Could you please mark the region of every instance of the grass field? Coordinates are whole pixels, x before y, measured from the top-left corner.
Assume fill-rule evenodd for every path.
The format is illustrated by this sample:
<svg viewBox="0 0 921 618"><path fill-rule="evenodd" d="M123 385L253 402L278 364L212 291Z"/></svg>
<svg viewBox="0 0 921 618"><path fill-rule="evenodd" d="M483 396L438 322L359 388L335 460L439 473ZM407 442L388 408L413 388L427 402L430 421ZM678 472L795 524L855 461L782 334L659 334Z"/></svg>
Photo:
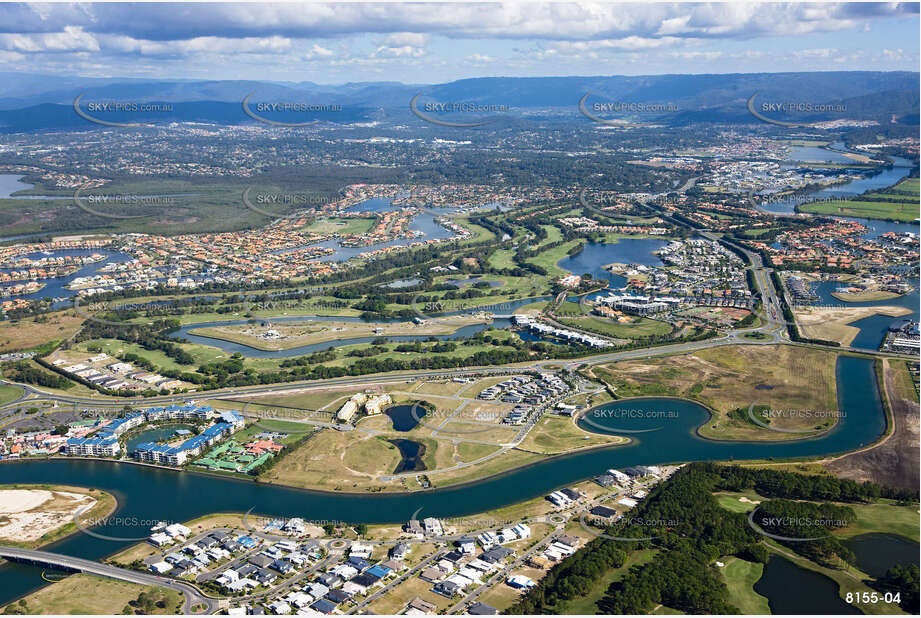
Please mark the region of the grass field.
<svg viewBox="0 0 921 618"><path fill-rule="evenodd" d="M894 534L919 542L919 522L917 506L899 506L891 501L880 501L879 503L871 504L849 505L855 512L858 520L836 534L842 537L847 538L863 534L879 532Z"/></svg>
<svg viewBox="0 0 921 618"><path fill-rule="evenodd" d="M766 615L771 613L767 598L756 593L753 589L753 585L761 578L764 568L762 564L747 561L731 556L720 560L726 565L719 570L729 591L729 602L734 605L745 615Z"/></svg>
<svg viewBox="0 0 921 618"><path fill-rule="evenodd" d="M84 319L75 315L73 309L46 314L38 317L16 320L5 320L0 323L0 353L12 351L25 350L53 342L58 342L69 338L75 334L83 323Z"/></svg>
<svg viewBox="0 0 921 618"><path fill-rule="evenodd" d="M332 217L319 219L302 229L308 232L325 235L335 234L348 235L358 235L367 233L376 222L375 218Z"/></svg>
<svg viewBox="0 0 921 618"><path fill-rule="evenodd" d="M181 612L182 596L173 590L157 587L145 586L87 574L79 573L27 595L17 604L29 614L91 615L122 614L125 607L129 607L129 603L137 600L140 594L145 592L156 599L151 614L176 614Z"/></svg>
<svg viewBox="0 0 921 618"><path fill-rule="evenodd" d="M603 318L592 316L560 319L560 323L611 337L629 339L658 335L666 335L671 332L672 328L668 323L646 318L635 318L627 323L620 323Z"/></svg>
<svg viewBox="0 0 921 618"><path fill-rule="evenodd" d="M383 490L384 484L376 480L379 475L392 473L401 458L396 448L381 438L360 432L341 432L333 430L322 430L311 438L307 443L296 448L258 478L262 482L278 483L300 487L340 491L360 491L370 489Z"/></svg>
<svg viewBox="0 0 921 618"><path fill-rule="evenodd" d="M545 415L531 431L519 447L523 450L531 451L548 455L567 452L578 449L606 445L627 443L627 439L621 437L587 432L579 428L570 417Z"/></svg>
<svg viewBox="0 0 921 618"><path fill-rule="evenodd" d="M888 362L891 368L895 373L895 388L898 395L907 400L917 402L919 399L919 394L908 368L908 361L890 359Z"/></svg>
<svg viewBox="0 0 921 618"><path fill-rule="evenodd" d="M904 180L898 184L881 192L871 193L860 196L864 199L841 200L807 203L798 207L799 211L823 214L832 214L875 219L890 219L900 221L913 221L919 217L919 183L918 178ZM873 201L874 199L899 200L894 202L886 201Z"/></svg>
<svg viewBox="0 0 921 618"><path fill-rule="evenodd" d="M416 324L412 321L388 323L342 322L328 321L281 322L264 326L257 324L245 324L191 329L192 334L243 344L260 350L284 350L296 347L324 342L357 338L401 336L414 335L441 335L452 334L462 327L475 324L481 324L485 321L464 316L447 316L421 324ZM264 337L270 331L275 331L280 335L276 338Z"/></svg>
<svg viewBox="0 0 921 618"><path fill-rule="evenodd" d="M490 257L488 261L488 265L493 268L500 269L511 269L517 267L517 265L513 259L515 251L510 249L498 249Z"/></svg>
<svg viewBox="0 0 921 618"><path fill-rule="evenodd" d="M664 395L688 398L703 403L717 414L698 430L705 437L717 439L733 439L778 440L789 439L790 435L765 429L732 413L737 407L746 410L753 403L769 406L774 410L798 410L821 411L822 415L784 415L771 418L771 424L784 429L814 429L833 421L831 413L837 409L835 367L837 355L832 352L783 345L779 346L727 346L700 351L689 354L620 362L593 368L594 374L616 388L621 397Z"/></svg>
<svg viewBox="0 0 921 618"><path fill-rule="evenodd" d="M584 314L582 307L578 302L564 301L554 310L554 314L561 316L580 316Z"/></svg>
<svg viewBox="0 0 921 618"><path fill-rule="evenodd" d="M882 499L875 503L867 504L835 503L845 505L854 510L858 519L845 528L835 530L834 534L842 538L847 538L870 533L885 533L898 535L918 542L920 531L917 506L901 506L890 500ZM736 512L746 513L754 509L757 503L767 499L752 490L740 492L718 492L714 494L721 508Z"/></svg>
<svg viewBox="0 0 921 618"><path fill-rule="evenodd" d="M0 385L0 405L6 404L19 398L24 392L21 388L10 385Z"/></svg>
<svg viewBox="0 0 921 618"><path fill-rule="evenodd" d="M583 241L573 240L564 243L554 248L543 251L527 261L546 269L549 278L559 277L567 274L567 272L556 264L561 260L567 257L569 251Z"/></svg>

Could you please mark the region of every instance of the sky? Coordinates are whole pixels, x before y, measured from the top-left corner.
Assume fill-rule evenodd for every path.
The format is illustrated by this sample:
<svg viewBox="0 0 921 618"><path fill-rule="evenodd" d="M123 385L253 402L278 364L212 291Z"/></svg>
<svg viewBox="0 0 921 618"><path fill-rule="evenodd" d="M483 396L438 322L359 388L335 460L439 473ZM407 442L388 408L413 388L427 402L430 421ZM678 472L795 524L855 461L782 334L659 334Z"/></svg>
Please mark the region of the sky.
<svg viewBox="0 0 921 618"><path fill-rule="evenodd" d="M95 77L132 77L178 79L250 79L334 84L374 81L437 83L472 77L493 76L635 75L673 73L732 73L843 70L919 70L919 3L564 3L528 2L502 3L295 3L122 3L38 4L0 3L0 71Z"/></svg>

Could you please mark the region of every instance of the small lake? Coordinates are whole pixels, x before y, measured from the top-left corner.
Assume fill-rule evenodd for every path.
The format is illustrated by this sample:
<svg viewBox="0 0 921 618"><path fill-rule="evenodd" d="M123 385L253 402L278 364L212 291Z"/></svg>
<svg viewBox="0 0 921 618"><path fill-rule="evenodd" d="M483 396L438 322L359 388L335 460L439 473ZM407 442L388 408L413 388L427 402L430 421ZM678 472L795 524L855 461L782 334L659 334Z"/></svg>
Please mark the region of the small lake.
<svg viewBox="0 0 921 618"><path fill-rule="evenodd" d="M410 431L419 425L419 419L424 417L427 413L426 409L421 406L409 405L395 405L386 409L384 413L391 419L395 431L406 432Z"/></svg>
<svg viewBox="0 0 921 618"><path fill-rule="evenodd" d="M394 289L410 288L419 285L423 280L416 278L406 279L391 281L392 282L378 284L378 287Z"/></svg>
<svg viewBox="0 0 921 618"><path fill-rule="evenodd" d="M561 259L557 264L561 268L571 273L578 275L590 272L595 279L607 280L612 288L623 288L628 281L625 277L613 274L601 267L613 263L639 264L650 266L660 266L664 264L653 252L666 246L668 242L663 240L642 238L621 238L615 243L585 243L583 250L578 254Z"/></svg>
<svg viewBox="0 0 921 618"><path fill-rule="evenodd" d="M399 449L402 459L392 473L396 474L407 472L413 472L424 471L426 467L422 459L425 453L425 446L421 443L410 440L402 439L393 439L388 441Z"/></svg>
<svg viewBox="0 0 921 618"><path fill-rule="evenodd" d="M898 564L905 565L913 564L919 566L919 544L902 536L884 533L871 533L855 536L843 542L856 555L856 566L862 571L875 578L883 577L888 569Z"/></svg>
<svg viewBox="0 0 921 618"><path fill-rule="evenodd" d="M194 426L182 424L169 424L148 429L137 434L128 439L125 444L125 449L129 454L133 452L139 444L146 442L156 442L167 441L179 437L176 431L183 430L195 432Z"/></svg>
<svg viewBox="0 0 921 618"><path fill-rule="evenodd" d="M855 606L845 602L838 594L838 584L831 579L819 573L801 567L778 555L773 555L765 566L762 576L753 586L754 591L768 599L772 614L795 615L861 614Z"/></svg>
<svg viewBox="0 0 921 618"><path fill-rule="evenodd" d="M501 287L505 283L501 281L491 280L484 280L478 276L465 279L450 279L445 282L459 288L472 284L483 282L487 283L491 287Z"/></svg>

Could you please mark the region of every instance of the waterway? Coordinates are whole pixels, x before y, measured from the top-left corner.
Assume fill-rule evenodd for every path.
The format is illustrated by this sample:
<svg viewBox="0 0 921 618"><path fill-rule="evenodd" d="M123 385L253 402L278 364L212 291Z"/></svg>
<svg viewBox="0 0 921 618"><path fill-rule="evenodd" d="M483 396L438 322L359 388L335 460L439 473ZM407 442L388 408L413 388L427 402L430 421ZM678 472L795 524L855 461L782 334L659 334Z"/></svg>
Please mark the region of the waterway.
<svg viewBox="0 0 921 618"><path fill-rule="evenodd" d="M325 262L342 262L372 251L392 247L409 245L413 243L436 239L441 240L452 238L455 234L434 220L439 217L457 212L455 208L429 208L414 217L410 223L409 230L415 234L411 237L395 239L390 241L359 247L343 247L338 239L333 239L309 246L334 249L333 253L319 257L316 261ZM393 198L382 198L370 198L345 210L349 212L384 212L399 208L392 205Z"/></svg>
<svg viewBox="0 0 921 618"><path fill-rule="evenodd" d="M264 321L273 323L286 322L359 322L370 324L385 324L405 320L387 320L366 322L356 317L311 316L286 316L260 319L248 319L208 322L186 325L170 333L172 336L186 339L190 342L220 348L231 354L238 352L252 358L284 358L303 355L342 346L371 343L379 337L357 337L321 342L282 350L266 351L243 344L190 333L193 329L256 323ZM511 326L511 320L506 318L496 318L491 322L465 326L450 334L433 336L442 341L468 338L487 328L506 328ZM525 299L480 307L476 310L488 311L500 314L509 314L519 307L543 300L549 300L550 296ZM399 342L427 341L433 335L402 335L384 337L390 341ZM465 313L464 309L435 315L431 317L458 315Z"/></svg>
<svg viewBox="0 0 921 618"><path fill-rule="evenodd" d="M786 159L789 161L802 162L817 162L848 163L853 164L854 161L838 151L812 146L794 146L791 150Z"/></svg>
<svg viewBox="0 0 921 618"><path fill-rule="evenodd" d="M419 509L422 516L453 517L478 513L517 503L614 468L703 460L756 459L816 456L852 450L873 443L882 433L886 424L877 389L873 360L841 356L837 368L839 407L845 414L834 429L818 438L780 443L739 443L707 441L696 436L694 429L707 420L709 412L699 404L675 399L653 398L604 404L609 410L637 409L677 413L664 418L642 418L637 415L605 417L611 428L660 430L628 435L635 439L629 445L582 452L551 459L467 485L414 493L375 494L321 493L213 476L100 461L78 460L24 461L0 464L0 473L5 483L54 483L94 487L115 493L119 501L116 517L98 530L113 537L133 538L149 534L148 527L132 522L161 521L181 522L212 512L257 512L265 515L373 523L403 523ZM50 546L46 550L97 560L131 545L133 541L108 541L77 533ZM41 570L21 565L0 565L0 605L42 585Z"/></svg>
<svg viewBox="0 0 921 618"><path fill-rule="evenodd" d="M919 280L915 278L909 281L914 286L914 291L897 299L856 303L843 303L830 295L840 284L836 282L822 282L812 287L820 298L819 303L827 305L855 307L870 306L894 306L910 308L911 313L897 318L881 315L872 316L850 323L861 330L851 345L856 348L876 350L883 341L889 326L895 321L908 318L917 321L921 318L919 311ZM892 157L893 167L884 169L879 173L846 183L776 201L767 201L762 206L766 211L784 214L794 213L796 205L809 201L848 197L862 194L867 191L884 189L897 183L908 175L912 167L910 161L899 157ZM861 236L865 239L875 239L888 232L902 232L919 233L919 225L915 223L906 223L851 217L835 217L861 223L867 227L867 232ZM842 155L827 150L816 148L793 148L799 158L806 151L810 152L817 150L830 155L819 158L812 158L808 160L836 160L827 157ZM843 144L837 143L831 146L838 150L845 150Z"/></svg>
<svg viewBox="0 0 921 618"><path fill-rule="evenodd" d="M68 250L50 251L51 257L70 256L86 256L98 254L106 257L101 261L84 265L68 276L37 280L37 282L45 284L43 288L36 292L29 294L15 294L16 298L34 299L49 298L72 298L78 291L66 288L75 278L92 276L107 263L121 263L130 262L133 258L126 253L102 249L74 249ZM37 259L48 256L40 252L36 252L21 256L30 259ZM19 268L0 268L0 272L10 272L24 269ZM8 285L14 285L24 283L26 281L15 281Z"/></svg>
<svg viewBox="0 0 921 618"><path fill-rule="evenodd" d="M872 306L903 307L909 309L910 313L897 317L878 314L854 321L849 325L858 328L859 332L851 344L852 347L873 350L877 350L884 340L889 326L896 322L906 319L917 321L921 320L919 287L921 283L917 277L908 281L913 287L913 291L899 297L883 301L851 302L844 302L833 297L832 293L843 284L833 281L826 281L813 284L812 288L819 298L818 303L825 305L847 307L867 307Z"/></svg>
<svg viewBox="0 0 921 618"><path fill-rule="evenodd" d="M762 205L766 211L782 214L790 214L795 212L795 206L808 201L848 197L862 194L867 191L884 189L897 183L908 175L912 167L911 162L906 159L898 157L892 157L893 167L883 168L880 172L844 183L831 186L825 188L775 201L768 200ZM916 232L919 227L915 223L913 227ZM824 150L814 148L811 150Z"/></svg>

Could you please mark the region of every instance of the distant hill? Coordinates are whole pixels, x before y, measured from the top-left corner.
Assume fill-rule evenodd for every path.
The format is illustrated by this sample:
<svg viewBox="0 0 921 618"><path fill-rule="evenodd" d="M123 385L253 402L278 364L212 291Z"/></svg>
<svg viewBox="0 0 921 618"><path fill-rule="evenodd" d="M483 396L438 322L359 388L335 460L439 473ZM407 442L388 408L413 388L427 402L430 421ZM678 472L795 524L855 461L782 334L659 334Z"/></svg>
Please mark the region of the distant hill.
<svg viewBox="0 0 921 618"><path fill-rule="evenodd" d="M1 131L59 129L92 125L72 112L73 99L82 94L85 101L173 102L174 114L153 113L146 117L134 114L119 121L252 123L242 111L240 101L251 92L258 101L342 105L343 111L335 118L345 122L385 117L392 120L413 119L407 114L410 98L422 91L425 100L503 105L522 110L552 108L576 115L578 99L588 93L592 102L673 104L679 111L662 117L671 124L706 121L717 122L752 122L745 103L756 92L759 101L780 102L789 101L847 105L845 117L918 124L918 72L829 72L697 75L534 77L527 78L495 77L466 79L440 84L404 84L396 82L375 82L322 85L311 82L291 82L172 80L133 80L62 78L24 74L0 74L10 80L5 97L0 99L0 127ZM814 115L810 121L837 117ZM311 119L310 114L300 114L296 119ZM55 88L43 90L50 83Z"/></svg>

